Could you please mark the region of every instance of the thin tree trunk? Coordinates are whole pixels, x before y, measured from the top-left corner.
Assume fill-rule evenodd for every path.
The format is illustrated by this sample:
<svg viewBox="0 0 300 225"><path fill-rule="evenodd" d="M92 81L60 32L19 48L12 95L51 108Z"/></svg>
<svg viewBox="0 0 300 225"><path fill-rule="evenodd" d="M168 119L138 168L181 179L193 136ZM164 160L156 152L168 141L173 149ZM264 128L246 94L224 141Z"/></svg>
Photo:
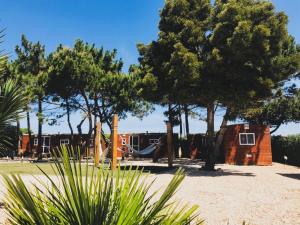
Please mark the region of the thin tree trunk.
<svg viewBox="0 0 300 225"><path fill-rule="evenodd" d="M38 159L41 159L42 157L42 126L43 120L42 115L43 117L42 112L42 98L40 95L38 98L38 140L37 153Z"/></svg>
<svg viewBox="0 0 300 225"><path fill-rule="evenodd" d="M19 151L18 153L19 149L20 135L20 122L18 117L17 120L16 131L17 145L17 154L19 154Z"/></svg>
<svg viewBox="0 0 300 225"><path fill-rule="evenodd" d="M169 141L168 142L167 140L169 146L170 145L171 145L170 151L168 151L168 166L171 167L173 166L173 156L174 152L173 135L173 119L172 106L170 101L169 99L168 109L169 113L167 114L169 114L169 118L170 128L171 137ZM169 149L169 147L168 145L168 149Z"/></svg>
<svg viewBox="0 0 300 225"><path fill-rule="evenodd" d="M207 144L208 142L205 164L204 169L207 170L214 170L215 161L214 152L214 103L211 103L207 105Z"/></svg>
<svg viewBox="0 0 300 225"><path fill-rule="evenodd" d="M188 112L189 114L188 109L188 107L185 103L184 107L185 117L186 133L187 137L189 136L189 123Z"/></svg>
<svg viewBox="0 0 300 225"><path fill-rule="evenodd" d="M271 132L270 130L270 134L273 134L274 133L280 128L281 124L282 123L278 124Z"/></svg>
<svg viewBox="0 0 300 225"><path fill-rule="evenodd" d="M28 108L26 112L27 120L27 128L29 140L28 145L30 155L32 152L32 138L31 129L30 118L30 114Z"/></svg>
<svg viewBox="0 0 300 225"><path fill-rule="evenodd" d="M83 91L82 94L83 98L84 98L88 113L87 116L89 123L89 127L88 136L86 141L86 145L88 149L89 148L90 140L93 129L92 115L91 108L89 104L88 98L87 97L85 93Z"/></svg>
<svg viewBox="0 0 300 225"><path fill-rule="evenodd" d="M228 107L226 110L225 116L224 114L223 119L221 124L220 129L220 130L217 137L216 143L214 149L214 153L215 157L218 157L220 154L220 148L223 142L225 131L226 133L227 128L228 118L227 120L230 111Z"/></svg>
<svg viewBox="0 0 300 225"><path fill-rule="evenodd" d="M181 105L179 104L178 108L179 106L179 116L178 114L179 118L180 134L180 140L182 137L182 132L183 134L182 129L183 131L182 127L183 129L182 124L181 111Z"/></svg>
<svg viewBox="0 0 300 225"><path fill-rule="evenodd" d="M71 136L71 144L73 147L74 141L74 134L72 125L70 119L70 105L68 99L65 100L66 102L67 118L68 125L70 130Z"/></svg>
<svg viewBox="0 0 300 225"><path fill-rule="evenodd" d="M96 151L96 145L97 131L97 116L95 112L94 117L94 130L93 134L94 132L93 143L94 155L95 157Z"/></svg>
<svg viewBox="0 0 300 225"><path fill-rule="evenodd" d="M77 126L78 133L80 137L81 140L82 137L82 128L81 127L86 118L85 116Z"/></svg>
<svg viewBox="0 0 300 225"><path fill-rule="evenodd" d="M97 110L99 107L98 108L98 103L97 96L94 96L94 111L93 109L94 113L94 139L93 137L94 141L94 150L96 146L96 138L97 128L96 130L97 122Z"/></svg>
<svg viewBox="0 0 300 225"><path fill-rule="evenodd" d="M105 134L104 130L101 128L101 132L102 138L100 139L104 141L106 146L108 146L109 142L106 137Z"/></svg>

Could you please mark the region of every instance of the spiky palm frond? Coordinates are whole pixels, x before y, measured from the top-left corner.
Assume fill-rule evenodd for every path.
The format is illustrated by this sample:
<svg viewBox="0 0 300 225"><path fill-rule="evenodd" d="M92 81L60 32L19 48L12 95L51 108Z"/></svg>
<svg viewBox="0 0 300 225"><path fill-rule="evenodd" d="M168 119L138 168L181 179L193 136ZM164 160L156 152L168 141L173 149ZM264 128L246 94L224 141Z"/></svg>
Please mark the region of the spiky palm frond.
<svg viewBox="0 0 300 225"><path fill-rule="evenodd" d="M6 131L8 127L20 117L20 114L25 107L26 103L26 100L22 93L22 90L18 87L14 81L10 80L8 80L5 84L0 87L0 146L8 146L12 145L12 141L10 137L8 135Z"/></svg>
<svg viewBox="0 0 300 225"><path fill-rule="evenodd" d="M11 127L12 123L16 121L20 113L26 104L26 102L22 92L14 81L9 80L4 83L0 83L0 150L6 150L12 147L14 142L10 136L8 131ZM7 55L0 49L0 82L3 82L2 76L7 60ZM0 44L2 44L4 35L4 29L0 31Z"/></svg>
<svg viewBox="0 0 300 225"><path fill-rule="evenodd" d="M35 224L52 225L56 224L73 225L140 225L157 224L168 225L201 224L203 221L197 221L198 217L198 206L194 206L180 205L170 201L174 194L185 177L183 169L179 169L160 197L157 196L157 192L149 192L153 183L142 171L136 170L121 171L120 169L114 172L103 165L99 169L70 159L70 153L66 148L62 148L62 163L59 162L57 157L53 169L56 171L57 177L51 177L44 173L47 181L43 182L39 178L39 183L30 190L19 175L3 176L9 193L6 199L7 210L10 216L10 222L13 224L22 224L31 225Z"/></svg>

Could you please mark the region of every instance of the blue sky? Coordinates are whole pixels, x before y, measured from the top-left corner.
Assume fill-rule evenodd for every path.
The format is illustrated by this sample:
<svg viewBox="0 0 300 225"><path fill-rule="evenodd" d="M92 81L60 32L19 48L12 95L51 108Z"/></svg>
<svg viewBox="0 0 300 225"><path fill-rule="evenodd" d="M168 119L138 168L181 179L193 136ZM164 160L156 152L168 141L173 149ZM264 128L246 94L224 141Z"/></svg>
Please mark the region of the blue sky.
<svg viewBox="0 0 300 225"><path fill-rule="evenodd" d="M136 43L147 43L156 38L158 31L159 11L163 6L164 0L132 0L128 1L118 0L113 1L95 0L4 0L0 0L1 5L0 16L0 27L6 27L6 35L4 44L1 47L13 57L15 45L20 43L21 34L25 34L29 40L36 41L40 41L45 44L48 52L54 50L59 43L70 46L79 38L107 49L117 48L120 57L124 60L126 70L130 64L136 63L138 55L136 48ZM125 120L120 122L120 132L124 132L165 131L164 118L162 114L163 109L158 107L156 111L141 121L130 116ZM300 22L299 18L300 0L272 0L278 10L283 11L289 16L289 32L296 37L296 41L300 44ZM69 131L66 123L62 122L59 126L48 126L46 123L43 128L45 133L55 133L59 132L64 133ZM280 128L276 134L285 134L300 133L300 124L288 124ZM205 132L206 128L206 124L196 119L191 119L191 132ZM81 117L79 113L72 116L72 121L74 125L79 123ZM33 112L32 117L32 126L35 133L37 130L37 120ZM221 111L216 118L216 130L220 125ZM21 121L21 126L26 127L25 121Z"/></svg>

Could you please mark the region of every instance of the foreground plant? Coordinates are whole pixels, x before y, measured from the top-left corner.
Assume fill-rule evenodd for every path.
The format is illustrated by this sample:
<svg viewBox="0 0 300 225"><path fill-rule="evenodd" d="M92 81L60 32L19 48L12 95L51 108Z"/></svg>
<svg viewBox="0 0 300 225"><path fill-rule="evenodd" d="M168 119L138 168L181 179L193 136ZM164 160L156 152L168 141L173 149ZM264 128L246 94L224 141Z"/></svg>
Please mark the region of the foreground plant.
<svg viewBox="0 0 300 225"><path fill-rule="evenodd" d="M38 224L42 225L46 224L99 225L111 225L120 224L124 225L173 224L203 224L198 218L198 206L180 205L170 200L185 177L183 169L179 169L160 197L156 198L158 192L150 193L148 192L154 181L150 182L142 171L129 169L128 171L121 171L119 168L116 172L112 172L108 167L102 165L100 169L83 164L79 161L71 160L69 155L73 155L64 146L58 156L62 159L62 163L58 161L58 157L55 156L55 162L52 168L57 176L55 177L50 177L45 173L46 181L44 182L39 178L36 183L30 190L19 175L3 176L8 190L6 201L6 206L9 216L9 221L13 224Z"/></svg>

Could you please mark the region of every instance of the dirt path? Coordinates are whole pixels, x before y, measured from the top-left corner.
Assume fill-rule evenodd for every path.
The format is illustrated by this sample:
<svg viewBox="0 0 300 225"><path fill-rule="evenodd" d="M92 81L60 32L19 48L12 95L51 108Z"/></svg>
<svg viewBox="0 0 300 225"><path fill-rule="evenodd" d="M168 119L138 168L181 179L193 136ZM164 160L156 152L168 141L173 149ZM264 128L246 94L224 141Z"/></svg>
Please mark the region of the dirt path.
<svg viewBox="0 0 300 225"><path fill-rule="evenodd" d="M209 225L222 225L228 224L233 225L242 224L243 220L254 225L283 225L281 224L295 225L300 224L300 168L275 164L268 167L248 166L238 166L222 165L218 166L223 171L213 172L200 172L197 165L190 166L186 167L187 172L187 176L176 195L175 198L182 201L200 205L201 215ZM169 182L173 175L173 171L166 170L162 173L154 174L150 177L156 177L157 181L154 185L153 189L158 189L165 186ZM0 224L5 222L5 215L3 210L0 205ZM23 175L24 179L28 182L32 180L31 176ZM140 162L137 164L150 165L154 165L146 162ZM5 188L1 184L0 189L5 192ZM3 195L0 195L0 202L2 201Z"/></svg>

